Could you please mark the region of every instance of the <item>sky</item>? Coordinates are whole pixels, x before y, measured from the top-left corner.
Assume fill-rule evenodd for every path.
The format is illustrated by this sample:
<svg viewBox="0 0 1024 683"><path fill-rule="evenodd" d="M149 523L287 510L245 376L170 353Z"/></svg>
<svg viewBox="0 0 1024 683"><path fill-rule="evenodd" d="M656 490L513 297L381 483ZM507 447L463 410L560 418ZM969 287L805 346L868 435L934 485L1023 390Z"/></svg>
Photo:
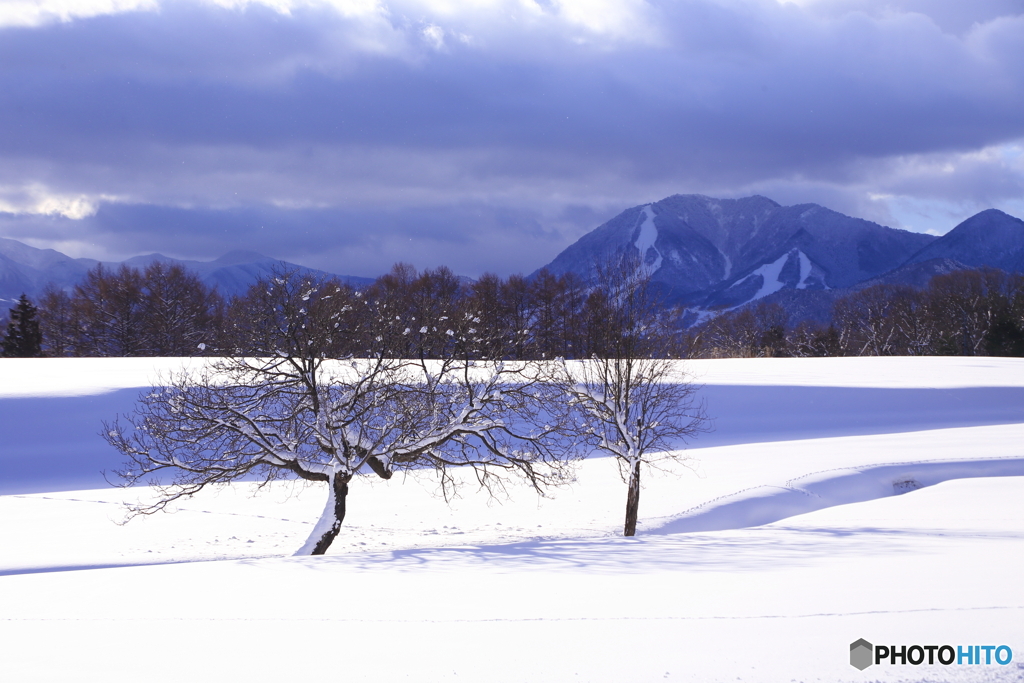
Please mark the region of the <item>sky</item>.
<svg viewBox="0 0 1024 683"><path fill-rule="evenodd" d="M0 5L0 236L82 257L116 260L150 252L207 261L239 248L342 274L376 276L400 260L424 269L446 265L462 275L531 273L589 230L627 208L681 192L728 198L760 194L786 205L811 202L897 228L941 234L980 210L993 207L1024 218L1024 0L81 0L4 0Z"/></svg>

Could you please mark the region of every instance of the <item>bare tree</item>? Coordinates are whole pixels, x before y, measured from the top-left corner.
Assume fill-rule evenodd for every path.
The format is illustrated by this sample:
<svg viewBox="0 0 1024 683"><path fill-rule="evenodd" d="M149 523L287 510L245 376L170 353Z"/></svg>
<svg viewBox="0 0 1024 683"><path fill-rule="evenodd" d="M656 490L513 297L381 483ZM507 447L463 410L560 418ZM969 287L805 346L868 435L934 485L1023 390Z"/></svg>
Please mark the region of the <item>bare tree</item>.
<svg viewBox="0 0 1024 683"><path fill-rule="evenodd" d="M682 451L687 439L705 430L707 421L703 404L696 400L697 387L683 369L680 361L664 357L668 337L658 324L654 304L649 297L650 276L636 260L627 258L615 264L598 268L598 284L606 328L602 349L588 360L572 361L561 359L550 367L548 380L569 398L568 404L580 413L580 437L592 447L616 458L621 475L628 486L623 535L632 537L636 533L642 468L655 466L664 461L686 461Z"/></svg>
<svg viewBox="0 0 1024 683"><path fill-rule="evenodd" d="M179 356L202 355L207 346L211 348L221 326L220 318L224 304L219 294L204 285L195 274L188 271L179 264L167 265L157 260L146 267L142 275L142 291L141 314L143 325L144 350L147 355L162 356Z"/></svg>
<svg viewBox="0 0 1024 683"><path fill-rule="evenodd" d="M131 356L144 355L144 319L142 313L142 275L135 269L122 264L118 270L112 271L99 264L85 274L83 281L75 286L73 298L77 310L76 316L80 324L78 332L78 350L82 355L105 356Z"/></svg>
<svg viewBox="0 0 1024 683"><path fill-rule="evenodd" d="M39 305L40 325L43 337L43 350L46 355L57 357L71 355L77 350L78 330L80 324L77 318L77 312L73 301L67 292L50 284L43 292Z"/></svg>
<svg viewBox="0 0 1024 683"><path fill-rule="evenodd" d="M703 355L710 357L761 357L786 356L792 353L787 338L787 313L780 304L759 301L755 304L748 305L736 310L722 312L700 326L701 346L705 348Z"/></svg>
<svg viewBox="0 0 1024 683"><path fill-rule="evenodd" d="M795 357L818 357L839 356L843 355L839 332L833 325L824 326L806 319L796 326L789 335L789 345Z"/></svg>
<svg viewBox="0 0 1024 683"><path fill-rule="evenodd" d="M931 343L932 327L926 319L922 298L918 291L907 285L878 284L858 291L837 300L833 308L833 321L843 347L847 354L860 356L905 355L920 355L926 351Z"/></svg>
<svg viewBox="0 0 1024 683"><path fill-rule="evenodd" d="M931 316L937 329L936 347L939 355L960 355L967 356L980 355L984 350L989 332L1005 285L1006 274L993 269L956 271L935 277L930 281L926 299Z"/></svg>
<svg viewBox="0 0 1024 683"><path fill-rule="evenodd" d="M705 430L706 418L703 406L695 397L697 387L676 361L669 359L627 358L596 358L580 361L561 361L558 368L562 390L583 416L582 438L594 448L616 458L622 476L628 487L623 535L635 536L639 508L641 473L643 465L649 467L665 461L685 462L686 458L682 451L687 439Z"/></svg>
<svg viewBox="0 0 1024 683"><path fill-rule="evenodd" d="M540 493L549 485L566 481L575 452L566 431L549 409L554 392L523 364L468 360L454 353L439 359L394 359L370 353L365 359L329 360L312 340L340 334L333 322L342 319L346 306L317 307L322 285L291 273L258 283L278 312L287 308L300 317L283 330L296 338L278 345L277 356L260 359L237 358L217 360L202 370L183 373L141 397L135 412L104 427L105 438L127 458L126 467L116 472L125 486L146 481L161 472L174 473L154 504L133 508L135 514L153 513L212 484L256 476L266 482L287 475L328 484L328 501L322 516L298 554L324 554L339 532L345 515L349 485L357 473L371 472L386 480L399 470L434 471L447 496L456 482L451 470L456 467L471 467L480 486L493 493L502 490L509 475L520 475ZM445 337L460 337L462 331L452 327L439 331ZM322 320L309 314L318 309L327 312ZM377 321L394 328L396 320Z"/></svg>

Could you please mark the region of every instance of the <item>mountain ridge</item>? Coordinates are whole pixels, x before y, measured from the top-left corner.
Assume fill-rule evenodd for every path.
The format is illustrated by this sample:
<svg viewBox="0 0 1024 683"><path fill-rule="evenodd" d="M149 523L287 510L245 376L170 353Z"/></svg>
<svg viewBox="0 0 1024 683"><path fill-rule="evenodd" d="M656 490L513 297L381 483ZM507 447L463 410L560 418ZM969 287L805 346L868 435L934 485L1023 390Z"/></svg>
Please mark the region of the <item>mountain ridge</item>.
<svg viewBox="0 0 1024 683"><path fill-rule="evenodd" d="M942 237L891 228L812 203L784 206L760 194L732 200L693 194L675 194L655 202L631 207L582 236L543 267L556 276L572 272L592 282L596 265L632 250L652 273L652 286L661 300L698 311L730 310L764 299L783 303L791 313L812 312L815 319L827 316L826 305L837 297L873 284L886 283L924 287L933 276L966 268L993 267L1012 272L1024 272L1024 221L996 209L987 209L961 222ZM73 258L52 249L38 249L9 238L0 238L0 300L12 301L23 292L36 297L49 283L69 290L100 260ZM225 295L243 294L256 279L277 267L294 268L324 276L334 276L358 288L371 284L374 279L332 274L278 260L250 250L233 250L212 261L181 260L155 252L104 265L143 267L156 261L184 266Z"/></svg>
<svg viewBox="0 0 1024 683"><path fill-rule="evenodd" d="M274 268L287 268L325 277L335 277L355 287L364 287L373 282L372 278L338 275L272 258L252 251L234 250L212 261L198 261L173 258L157 253L135 256L120 262L106 262L85 258L73 258L52 249L39 249L8 238L0 238L0 301L14 302L23 292L31 298L37 298L49 284L62 289L70 289L81 280L90 269L101 263L106 267L117 268L122 265L142 269L155 262L181 265L198 276L207 286L216 287L224 296L243 295L257 278L270 273Z"/></svg>
<svg viewBox="0 0 1024 683"><path fill-rule="evenodd" d="M759 195L737 199L718 199L704 195L673 195L652 203L630 207L563 250L546 268L557 275L572 271L589 281L593 279L595 265L632 250L652 272L652 284L667 302L696 308L731 308L764 297L782 289L843 289L893 270L939 238L929 235L891 228L859 218L850 217L817 204L786 206Z"/></svg>
<svg viewBox="0 0 1024 683"><path fill-rule="evenodd" d="M969 267L990 266L1009 272L1024 272L1024 221L997 209L986 209L968 218L911 257L907 263L918 263L937 258L953 259Z"/></svg>

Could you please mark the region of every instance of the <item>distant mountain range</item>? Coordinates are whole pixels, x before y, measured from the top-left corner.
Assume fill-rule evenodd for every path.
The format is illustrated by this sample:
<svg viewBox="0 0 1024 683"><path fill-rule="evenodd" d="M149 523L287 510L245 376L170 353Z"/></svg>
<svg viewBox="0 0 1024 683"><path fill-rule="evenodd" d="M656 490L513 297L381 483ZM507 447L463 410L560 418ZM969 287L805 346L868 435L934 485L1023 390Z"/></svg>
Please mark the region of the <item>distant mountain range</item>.
<svg viewBox="0 0 1024 683"><path fill-rule="evenodd" d="M675 195L654 203L630 208L589 233L558 255L546 268L556 274L572 272L591 280L596 265L628 251L638 255L652 272L653 285L667 302L699 309L729 309L762 299L780 301L797 316L820 317L837 295L878 281L924 286L932 276L960 269L990 266L1013 272L1024 272L1024 221L992 208L975 215L941 237L895 229L844 215L813 203L786 207L759 195L730 201L698 195Z"/></svg>
<svg viewBox="0 0 1024 683"><path fill-rule="evenodd" d="M86 273L100 262L93 259L70 257L51 249L37 249L11 239L0 238L0 301L13 301L23 293L36 300L49 283L59 288L70 289L82 279ZM196 274L207 286L214 286L225 296L244 294L259 276L269 273L275 268L292 268L311 273L325 275L331 274L267 257L252 251L233 251L211 262L173 259L159 254L152 254L134 257L122 262L104 262L105 266L116 268L123 264L141 269L156 261L168 264L180 264ZM361 287L371 284L373 279L351 276L335 276L354 286Z"/></svg>
<svg viewBox="0 0 1024 683"><path fill-rule="evenodd" d="M571 271L591 281L596 266L628 251L640 257L652 273L653 286L667 303L699 310L726 310L760 300L783 303L794 321L804 318L827 319L834 299L853 290L878 283L897 283L923 287L934 275L987 265L1010 272L1024 272L1024 221L994 209L982 211L940 237L890 228L865 220L853 218L812 203L786 207L762 196L723 200L700 195L674 195L660 201L627 209L566 248L545 268L557 275ZM49 283L70 290L98 260L72 258L51 249L37 249L14 240L0 238L0 301L14 301L22 292L36 298ZM212 262L177 260L158 254L135 257L122 262L140 269L155 261L181 264L226 296L243 293L261 275L281 266L330 275L251 252L233 251ZM372 278L336 276L358 288L372 283Z"/></svg>

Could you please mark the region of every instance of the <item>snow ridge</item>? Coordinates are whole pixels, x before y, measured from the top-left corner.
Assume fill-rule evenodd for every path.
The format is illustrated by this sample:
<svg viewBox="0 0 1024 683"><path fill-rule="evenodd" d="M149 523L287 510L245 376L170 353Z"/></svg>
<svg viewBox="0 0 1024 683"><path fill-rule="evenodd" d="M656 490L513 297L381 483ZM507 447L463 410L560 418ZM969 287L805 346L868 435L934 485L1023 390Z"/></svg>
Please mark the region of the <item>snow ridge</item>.
<svg viewBox="0 0 1024 683"><path fill-rule="evenodd" d="M644 531L648 534L691 533L755 527L834 506L867 501L900 494L955 479L982 477L1024 476L1024 458L1015 457L894 463L883 463L870 466L835 469L801 476L779 484L756 486L708 501L659 523L648 522Z"/></svg>

